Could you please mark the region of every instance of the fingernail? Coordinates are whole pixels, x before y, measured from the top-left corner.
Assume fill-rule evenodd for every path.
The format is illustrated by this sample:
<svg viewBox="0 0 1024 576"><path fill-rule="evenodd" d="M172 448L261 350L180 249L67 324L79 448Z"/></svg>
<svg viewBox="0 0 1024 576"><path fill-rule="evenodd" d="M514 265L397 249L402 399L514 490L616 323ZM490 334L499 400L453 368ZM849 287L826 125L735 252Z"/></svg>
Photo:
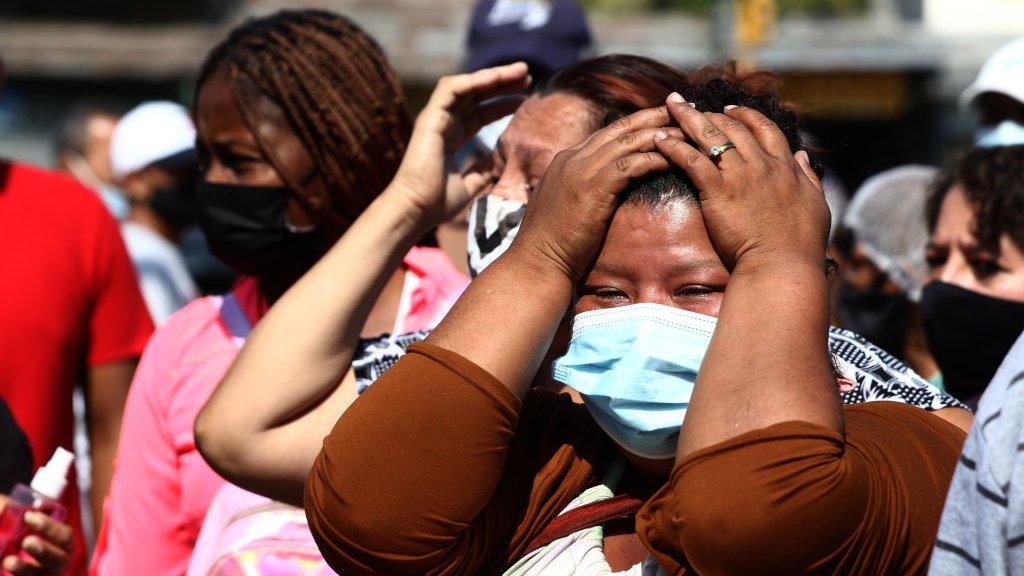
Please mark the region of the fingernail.
<svg viewBox="0 0 1024 576"><path fill-rule="evenodd" d="M23 518L25 522L34 528L40 528L44 521L45 515L39 512L26 512Z"/></svg>
<svg viewBox="0 0 1024 576"><path fill-rule="evenodd" d="M19 563L19 559L15 556L9 556L4 559L3 563L3 567L5 571L12 572L18 569Z"/></svg>
<svg viewBox="0 0 1024 576"><path fill-rule="evenodd" d="M725 112L726 111L733 109L738 107L735 105L726 105L724 108Z"/></svg>
<svg viewBox="0 0 1024 576"><path fill-rule="evenodd" d="M23 542L23 548L32 554L35 555L41 554L43 551L42 542L36 537L31 536L26 538Z"/></svg>
<svg viewBox="0 0 1024 576"><path fill-rule="evenodd" d="M800 157L802 156L804 160L805 161L809 163L809 157L806 151L802 150L799 150L795 155L796 157Z"/></svg>
<svg viewBox="0 0 1024 576"><path fill-rule="evenodd" d="M688 102L688 103L692 108L696 109L697 107L696 103L692 102Z"/></svg>
<svg viewBox="0 0 1024 576"><path fill-rule="evenodd" d="M655 141L660 141L666 139L668 136L666 132L660 130L655 132L654 137Z"/></svg>
<svg viewBox="0 0 1024 576"><path fill-rule="evenodd" d="M677 92L674 92L669 95L669 100L675 103L682 103L686 102L682 95Z"/></svg>

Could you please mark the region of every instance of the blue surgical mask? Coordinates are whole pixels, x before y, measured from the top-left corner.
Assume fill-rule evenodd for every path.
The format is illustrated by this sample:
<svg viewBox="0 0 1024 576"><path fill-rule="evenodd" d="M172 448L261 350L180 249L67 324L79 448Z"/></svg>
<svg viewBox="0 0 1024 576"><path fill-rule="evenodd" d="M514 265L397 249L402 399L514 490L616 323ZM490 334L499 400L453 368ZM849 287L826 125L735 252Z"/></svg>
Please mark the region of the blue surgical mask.
<svg viewBox="0 0 1024 576"><path fill-rule="evenodd" d="M84 157L74 151L64 151L68 156L68 162L67 166L72 175L84 185L94 190L108 210L119 222L127 217L130 210L130 204L125 193L115 186L101 180L95 173Z"/></svg>
<svg viewBox="0 0 1024 576"><path fill-rule="evenodd" d="M986 148L1006 146L1012 146L1024 144L1024 126L1012 120L1004 120L998 124L987 126L982 126L977 129L975 135L975 146L981 148Z"/></svg>
<svg viewBox="0 0 1024 576"><path fill-rule="evenodd" d="M108 184L101 184L97 191L102 201L108 210L118 221L122 221L128 216L130 209L130 204L125 194L115 187Z"/></svg>
<svg viewBox="0 0 1024 576"><path fill-rule="evenodd" d="M595 421L622 448L640 457L651 459L668 459L674 457L680 429L688 407L698 372L716 326L717 318L658 304L636 304L578 314L574 320L571 340L567 353L554 362L554 378L579 392Z"/></svg>

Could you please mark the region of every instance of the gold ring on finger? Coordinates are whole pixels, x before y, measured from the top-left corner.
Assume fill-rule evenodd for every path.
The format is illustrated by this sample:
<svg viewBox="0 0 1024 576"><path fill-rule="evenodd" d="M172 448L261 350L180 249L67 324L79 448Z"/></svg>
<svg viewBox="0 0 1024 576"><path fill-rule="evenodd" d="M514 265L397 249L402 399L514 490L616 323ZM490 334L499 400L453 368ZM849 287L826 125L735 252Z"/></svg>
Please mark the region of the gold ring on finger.
<svg viewBox="0 0 1024 576"><path fill-rule="evenodd" d="M719 145L713 146L709 149L709 157L713 160L718 160L723 153L731 149L737 148L735 144L727 140L725 143Z"/></svg>

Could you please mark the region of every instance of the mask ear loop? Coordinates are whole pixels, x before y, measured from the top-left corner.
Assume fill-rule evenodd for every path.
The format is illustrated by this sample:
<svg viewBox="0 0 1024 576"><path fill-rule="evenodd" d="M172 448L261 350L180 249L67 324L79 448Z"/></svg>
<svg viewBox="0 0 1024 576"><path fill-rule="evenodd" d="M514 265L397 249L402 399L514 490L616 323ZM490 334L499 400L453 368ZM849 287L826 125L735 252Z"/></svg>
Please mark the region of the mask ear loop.
<svg viewBox="0 0 1024 576"><path fill-rule="evenodd" d="M320 215L347 227L348 222L330 210L324 210L318 201L314 202L301 192L309 187L320 172L319 167L316 166L298 182L294 181L260 136L255 117L250 108L249 101L242 92L241 85L243 80L251 81L240 71L236 65L231 66L231 84L233 97L246 124L264 158L269 162L289 190L291 196L295 198L305 210L313 214ZM289 222L285 214L285 225L291 233L308 233L320 228L315 224L308 226L295 226ZM259 92L258 87L253 83L252 88Z"/></svg>

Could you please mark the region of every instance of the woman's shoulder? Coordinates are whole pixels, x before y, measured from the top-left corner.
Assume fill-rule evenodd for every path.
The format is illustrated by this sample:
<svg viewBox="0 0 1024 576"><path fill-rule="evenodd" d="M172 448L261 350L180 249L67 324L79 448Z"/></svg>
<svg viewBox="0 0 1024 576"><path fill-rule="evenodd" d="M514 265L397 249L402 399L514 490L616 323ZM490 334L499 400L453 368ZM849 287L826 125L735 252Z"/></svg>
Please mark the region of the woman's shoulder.
<svg viewBox="0 0 1024 576"><path fill-rule="evenodd" d="M219 324L219 318L222 296L203 296L193 300L172 314L154 333L150 343L158 341L162 344L161 348L168 346L179 349L201 344L212 336L226 334ZM219 330L221 334L208 334L215 329Z"/></svg>
<svg viewBox="0 0 1024 576"><path fill-rule="evenodd" d="M952 408L967 408L960 402L924 379L903 362L861 336L849 330L829 327L828 346L837 375L843 404L850 405L882 400L902 403L929 411L937 411Z"/></svg>
<svg viewBox="0 0 1024 576"><path fill-rule="evenodd" d="M933 412L897 401L877 401L843 407L846 444L864 452L873 452L886 455L889 462L903 462L920 461L921 465L941 468L950 474L966 438L966 432L956 425Z"/></svg>
<svg viewBox="0 0 1024 576"><path fill-rule="evenodd" d="M207 296L195 299L172 315L158 327L149 341L140 361L133 387L146 388L155 386L160 389L162 395L171 394L188 375L207 371L201 369L206 365L217 364L211 368L217 370L230 364L238 347L219 320L222 296Z"/></svg>

